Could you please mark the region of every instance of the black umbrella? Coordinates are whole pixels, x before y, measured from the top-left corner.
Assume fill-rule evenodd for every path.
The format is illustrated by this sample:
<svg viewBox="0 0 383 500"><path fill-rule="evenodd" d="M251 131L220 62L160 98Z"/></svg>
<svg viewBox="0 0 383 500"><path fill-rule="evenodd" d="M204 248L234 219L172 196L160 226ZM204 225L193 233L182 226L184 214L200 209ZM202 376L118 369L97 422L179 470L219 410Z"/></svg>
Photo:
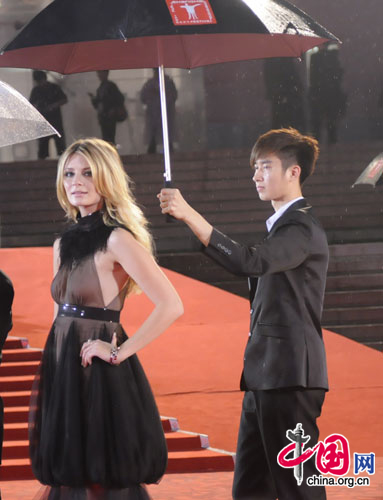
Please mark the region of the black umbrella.
<svg viewBox="0 0 383 500"><path fill-rule="evenodd" d="M46 69L65 74L108 69L159 67L165 162L165 180L171 182L170 162L164 81L164 67L192 68L215 63L273 57L299 57L306 51L329 40L339 40L304 13L284 0L55 0L32 20L15 38L4 47L0 60L0 66Z"/></svg>

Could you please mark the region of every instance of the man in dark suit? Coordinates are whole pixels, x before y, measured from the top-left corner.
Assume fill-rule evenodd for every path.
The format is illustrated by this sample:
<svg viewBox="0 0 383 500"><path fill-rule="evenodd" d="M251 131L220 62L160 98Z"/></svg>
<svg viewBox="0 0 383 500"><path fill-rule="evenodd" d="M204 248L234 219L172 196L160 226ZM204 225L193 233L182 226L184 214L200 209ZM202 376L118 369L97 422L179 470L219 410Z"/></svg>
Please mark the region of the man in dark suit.
<svg viewBox="0 0 383 500"><path fill-rule="evenodd" d="M49 155L49 143L50 139L54 140L58 157L62 154L66 147L65 137L61 110L61 106L65 105L68 100L66 95L63 91L60 86L47 80L47 75L44 71L36 70L32 72L34 85L29 99L31 103L58 132L61 136L55 135L38 138L38 159L46 159Z"/></svg>
<svg viewBox="0 0 383 500"><path fill-rule="evenodd" d="M14 294L13 286L9 278L0 270L0 364L2 357L2 350L8 334L12 327L12 315L11 311ZM4 411L2 398L0 396L0 465L1 463L2 448L3 438L3 415ZM1 492L0 497L1 499Z"/></svg>
<svg viewBox="0 0 383 500"><path fill-rule="evenodd" d="M254 170L253 180L261 200L270 201L276 213L266 221L268 236L258 245L248 247L234 241L214 228L184 200L177 189L163 189L159 195L162 211L184 221L204 245L204 252L225 268L237 275L248 276L250 284L251 316L250 332L244 358L244 367L241 380L241 389L245 391L238 439L233 489L233 499L241 500L310 500L327 498L324 487L306 485L306 478L318 473L313 457L303 464L304 477L299 485L291 468L282 468L277 461L278 453L290 442L286 435L287 431L294 431L298 423L302 424L304 435L311 437L306 446L314 447L320 434L315 420L320 416L325 394L328 387L326 359L320 324L328 262L328 247L325 233L313 214L312 209L302 196L301 185L314 170L319 151L317 141L292 129L270 130L259 138L252 150L250 162Z"/></svg>

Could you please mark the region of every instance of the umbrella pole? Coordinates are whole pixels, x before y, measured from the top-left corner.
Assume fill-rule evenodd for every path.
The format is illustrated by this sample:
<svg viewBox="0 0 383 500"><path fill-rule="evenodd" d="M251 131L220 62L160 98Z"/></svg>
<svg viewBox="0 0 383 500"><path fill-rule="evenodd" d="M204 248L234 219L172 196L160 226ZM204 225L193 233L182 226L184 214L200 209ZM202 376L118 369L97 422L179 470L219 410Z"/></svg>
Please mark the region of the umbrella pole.
<svg viewBox="0 0 383 500"><path fill-rule="evenodd" d="M165 87L164 66L160 64L159 68L159 84L160 88L161 110L162 121L163 139L163 143L165 166L165 171L164 175L165 179L165 186L170 188L171 184L171 175L170 156L169 145L168 122L167 116L166 95Z"/></svg>

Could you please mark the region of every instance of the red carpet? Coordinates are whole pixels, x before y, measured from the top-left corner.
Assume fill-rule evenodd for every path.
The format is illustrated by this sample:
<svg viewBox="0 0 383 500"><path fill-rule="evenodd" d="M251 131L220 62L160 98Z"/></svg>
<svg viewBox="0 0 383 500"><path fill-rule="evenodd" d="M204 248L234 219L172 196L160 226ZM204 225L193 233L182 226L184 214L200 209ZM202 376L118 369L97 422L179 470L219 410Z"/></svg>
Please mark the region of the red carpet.
<svg viewBox="0 0 383 500"><path fill-rule="evenodd" d="M162 415L176 416L182 429L208 434L211 447L234 451L241 403L241 394L238 389L244 346L247 339L249 309L247 301L243 299L170 271L165 271L183 298L186 313L164 334L139 354L152 385ZM322 439L332 433L342 433L349 439L351 452L366 453L375 452L377 457L383 457L382 425L383 420L382 359L381 353L329 332L325 332L331 390L327 395L320 423ZM43 347L46 336L53 317L53 307L49 292L51 277L51 248L30 248L26 249L0 249L0 266L13 280L16 292L14 311L14 328L11 335L28 337L31 347ZM129 298L122 316L122 321L128 333L133 333L152 306L150 302L142 295ZM351 490L346 490L347 498L363 499L368 497ZM381 469L370 480L377 486L381 478ZM230 497L229 490L227 497L217 496L209 497L223 500ZM179 495L158 498L187 498ZM373 490L368 488L363 491L373 494ZM195 496L189 498L209 498Z"/></svg>

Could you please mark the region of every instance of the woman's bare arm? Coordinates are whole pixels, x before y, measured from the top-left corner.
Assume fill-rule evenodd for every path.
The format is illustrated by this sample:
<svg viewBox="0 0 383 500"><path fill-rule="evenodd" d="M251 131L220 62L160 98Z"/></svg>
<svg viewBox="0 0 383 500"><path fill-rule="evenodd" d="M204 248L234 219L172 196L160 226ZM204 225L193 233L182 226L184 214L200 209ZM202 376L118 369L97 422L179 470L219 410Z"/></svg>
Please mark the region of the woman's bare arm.
<svg viewBox="0 0 383 500"><path fill-rule="evenodd" d="M138 285L153 303L155 307L151 313L131 338L126 341L121 345L118 355L117 362L121 362L144 347L166 330L177 318L183 314L183 307L180 297L170 282L150 254L129 232L122 229L115 229L109 238L108 249L113 259L121 265L125 271ZM84 344L82 349L83 365L91 364L92 356L97 356L106 361L110 360L110 344L98 341L88 344Z"/></svg>

